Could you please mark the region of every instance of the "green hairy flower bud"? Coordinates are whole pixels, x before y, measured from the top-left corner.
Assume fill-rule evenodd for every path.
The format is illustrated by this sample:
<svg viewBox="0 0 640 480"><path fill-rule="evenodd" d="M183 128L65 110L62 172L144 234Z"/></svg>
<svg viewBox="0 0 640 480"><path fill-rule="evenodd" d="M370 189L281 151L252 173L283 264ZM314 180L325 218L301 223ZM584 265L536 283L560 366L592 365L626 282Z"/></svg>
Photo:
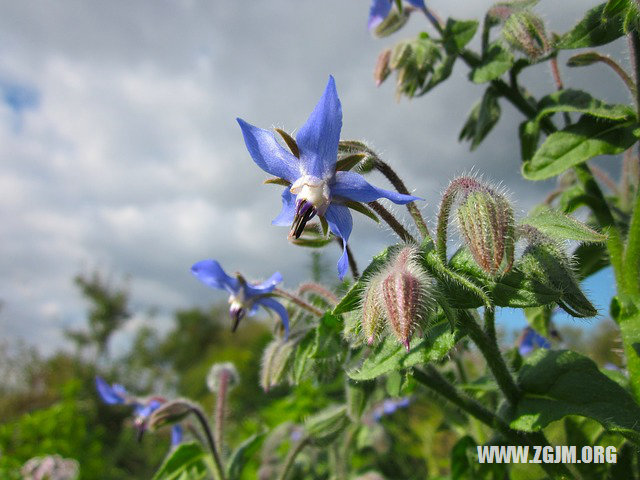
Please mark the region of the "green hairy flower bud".
<svg viewBox="0 0 640 480"><path fill-rule="evenodd" d="M386 37L394 33L403 27L407 22L409 18L409 10L405 9L401 12L394 8L387 17L374 29L373 34L379 38Z"/></svg>
<svg viewBox="0 0 640 480"><path fill-rule="evenodd" d="M507 272L511 269L514 259L514 217L512 208L504 195L485 185L478 183L466 192L456 212L460 232L476 263L487 273L493 277L497 277Z"/></svg>
<svg viewBox="0 0 640 480"><path fill-rule="evenodd" d="M520 51L529 57L532 61L536 61L550 51L550 43L545 29L544 22L537 16L528 10L510 15L505 22L502 32L504 38L513 49Z"/></svg>
<svg viewBox="0 0 640 480"><path fill-rule="evenodd" d="M385 323L385 315L384 308L382 304L382 285L383 277L380 273L371 277L367 283L363 294L361 307L362 311L361 322L362 331L369 345L372 345L380 335L384 329Z"/></svg>
<svg viewBox="0 0 640 480"><path fill-rule="evenodd" d="M277 386L283 382L287 373L287 367L292 359L296 348L304 336L305 332L297 332L291 334L288 340L276 339L267 345L263 352L260 375L260 385L266 393L273 387Z"/></svg>
<svg viewBox="0 0 640 480"><path fill-rule="evenodd" d="M312 442L316 445L321 446L325 446L331 443L344 429L349 424L349 420L345 405L329 407L310 417L306 421L304 427Z"/></svg>
<svg viewBox="0 0 640 480"><path fill-rule="evenodd" d="M570 257L566 253L562 245L545 235L535 228L529 225L524 225L519 228L519 235L526 238L529 243L518 263L518 269L528 276L535 279L541 283L551 286L562 292L558 305L569 314L577 318L597 316L597 310L586 297L580 288L579 283L575 275Z"/></svg>
<svg viewBox="0 0 640 480"><path fill-rule="evenodd" d="M185 399L178 399L165 403L153 412L149 418L147 427L152 431L164 426L176 423L182 420L187 416L198 408L196 405L189 400Z"/></svg>

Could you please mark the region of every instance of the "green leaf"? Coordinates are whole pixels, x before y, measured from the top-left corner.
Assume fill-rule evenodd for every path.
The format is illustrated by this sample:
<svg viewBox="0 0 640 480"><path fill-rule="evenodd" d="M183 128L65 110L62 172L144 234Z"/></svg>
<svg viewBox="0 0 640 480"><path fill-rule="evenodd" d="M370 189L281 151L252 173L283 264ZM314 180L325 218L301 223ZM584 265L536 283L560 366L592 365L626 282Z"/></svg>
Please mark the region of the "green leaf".
<svg viewBox="0 0 640 480"><path fill-rule="evenodd" d="M470 150L475 150L497 123L501 114L501 110L498 101L499 97L493 88L489 87L485 92L482 100L474 105L465 124L462 129L459 136L459 141L466 140L471 141Z"/></svg>
<svg viewBox="0 0 640 480"><path fill-rule="evenodd" d="M365 382L352 380L347 378L345 387L346 391L347 413L352 422L359 422L362 415L366 407L368 399L375 388L375 382Z"/></svg>
<svg viewBox="0 0 640 480"><path fill-rule="evenodd" d="M597 243L579 245L573 253L573 261L576 270L576 274L579 279L583 279L610 265L608 253L606 245Z"/></svg>
<svg viewBox="0 0 640 480"><path fill-rule="evenodd" d="M316 329L310 329L305 335L299 344L296 350L293 363L292 372L293 380L296 385L300 383L307 378L314 364L312 357L313 352L316 347Z"/></svg>
<svg viewBox="0 0 640 480"><path fill-rule="evenodd" d="M612 16L605 15L605 9L608 4L604 3L589 10L584 17L572 30L561 36L554 46L559 49L571 49L600 46L611 42L624 35L623 23L626 12L620 11Z"/></svg>
<svg viewBox="0 0 640 480"><path fill-rule="evenodd" d="M343 349L341 340L342 322L340 317L331 313L327 312L320 320L316 330L315 345L311 357L315 359L331 358L341 354Z"/></svg>
<svg viewBox="0 0 640 480"><path fill-rule="evenodd" d="M520 124L519 128L519 132L521 152L521 157L523 161L528 161L533 157L537 149L540 136L540 128L539 123L534 120L529 120Z"/></svg>
<svg viewBox="0 0 640 480"><path fill-rule="evenodd" d="M189 443L184 443L178 446L170 453L154 476L152 480L175 480L179 478L185 478L190 480L204 478L208 472L205 460L206 455L199 443L191 442Z"/></svg>
<svg viewBox="0 0 640 480"><path fill-rule="evenodd" d="M443 36L443 42L446 52L450 55L456 55L469 43L477 31L479 23L475 20L462 21L449 18L447 21Z"/></svg>
<svg viewBox="0 0 640 480"><path fill-rule="evenodd" d="M606 241L606 236L597 232L581 222L556 210L545 208L541 208L533 214L521 220L520 223L530 225L536 228L551 238L557 240L573 240L583 242L602 242Z"/></svg>
<svg viewBox="0 0 640 480"><path fill-rule="evenodd" d="M477 265L469 251L466 247L461 247L450 260L449 265L453 270L464 275L485 291L491 298L496 306L501 306L521 308L545 305L557 301L561 295L560 291L526 276L515 267L505 275L496 279L490 277ZM451 282L442 282L440 286L453 308L475 308L483 305L483 301L463 287Z"/></svg>
<svg viewBox="0 0 640 480"><path fill-rule="evenodd" d="M451 75L457 56L455 55L448 55L442 62L438 63L433 72L426 85L421 88L419 95L423 95L432 89L440 83L444 81Z"/></svg>
<svg viewBox="0 0 640 480"><path fill-rule="evenodd" d="M560 112L574 112L587 114L593 117L611 120L631 120L636 117L634 109L627 105L619 104L608 104L600 100L593 97L588 93L580 90L564 89L553 93L542 98L538 104L539 112L536 118L538 122L544 117L553 113Z"/></svg>
<svg viewBox="0 0 640 480"><path fill-rule="evenodd" d="M401 246L399 245L394 245L389 247L374 257L372 261L362 274L359 280L353 284L353 285L337 305L334 307L333 314L337 315L355 310L359 307L365 284L368 277L378 271Z"/></svg>
<svg viewBox="0 0 640 480"><path fill-rule="evenodd" d="M263 181L263 184L272 184L284 186L290 186L291 184L290 182L284 179L277 177L272 177Z"/></svg>
<svg viewBox="0 0 640 480"><path fill-rule="evenodd" d="M345 404L338 406L331 406L308 418L305 422L305 429L314 444L320 446L326 446L336 439L349 423L349 419L347 415L347 408Z"/></svg>
<svg viewBox="0 0 640 480"><path fill-rule="evenodd" d="M550 338L549 326L551 321L552 309L548 306L542 306L538 307L533 307L524 309L524 313L528 323L534 330L546 338Z"/></svg>
<svg viewBox="0 0 640 480"><path fill-rule="evenodd" d="M470 79L475 83L485 83L498 78L510 69L514 62L514 55L498 41L491 44L488 49L486 56L482 58L480 64L472 69L470 73Z"/></svg>
<svg viewBox="0 0 640 480"><path fill-rule="evenodd" d="M594 51L588 51L590 52L581 53L573 56L569 58L567 62L567 66L572 67L579 67L588 66L598 62L604 57L598 53Z"/></svg>
<svg viewBox="0 0 640 480"><path fill-rule="evenodd" d="M250 458L258 451L264 440L266 432L263 432L252 435L240 444L233 452L228 461L226 477L229 480L240 480L242 475L243 470Z"/></svg>
<svg viewBox="0 0 640 480"><path fill-rule="evenodd" d="M448 322L442 318L424 333L424 338L415 334L410 343L410 350L407 354L405 347L392 335L387 335L383 342L373 348L372 352L364 361L359 369L346 372L352 380L370 380L390 372L408 368L418 364L438 361L445 357L457 340L455 335L451 332Z"/></svg>
<svg viewBox="0 0 640 480"><path fill-rule="evenodd" d="M590 359L575 352L565 350L559 351L539 350L526 360L518 375L518 382L524 394L516 406L514 416L509 425L513 428L526 431L539 431L550 423L569 415L578 415L596 420L609 431L619 433L637 444L640 444L640 426L638 422L640 415L640 407L626 390L600 372L596 364Z"/></svg>
<svg viewBox="0 0 640 480"><path fill-rule="evenodd" d="M613 121L597 120L592 117L585 115L576 123L562 130L551 134L546 140L530 161L524 162L522 169L523 176L530 180L542 180L553 177L596 156L606 154L612 155L621 153L638 141L632 131L638 127L636 123L626 120Z"/></svg>

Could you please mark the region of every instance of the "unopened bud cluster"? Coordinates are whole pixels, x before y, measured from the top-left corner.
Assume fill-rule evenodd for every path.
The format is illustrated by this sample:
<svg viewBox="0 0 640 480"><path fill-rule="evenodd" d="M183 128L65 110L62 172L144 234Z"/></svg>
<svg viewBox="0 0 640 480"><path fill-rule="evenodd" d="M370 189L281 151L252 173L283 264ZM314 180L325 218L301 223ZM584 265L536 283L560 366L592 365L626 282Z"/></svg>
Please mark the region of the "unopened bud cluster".
<svg viewBox="0 0 640 480"><path fill-rule="evenodd" d="M370 345L388 328L404 346L409 351L411 337L416 328L426 318L429 311L434 304L432 288L432 279L422 268L417 260L418 251L415 247L406 246L399 250L387 266L367 281L362 301L362 331Z"/></svg>

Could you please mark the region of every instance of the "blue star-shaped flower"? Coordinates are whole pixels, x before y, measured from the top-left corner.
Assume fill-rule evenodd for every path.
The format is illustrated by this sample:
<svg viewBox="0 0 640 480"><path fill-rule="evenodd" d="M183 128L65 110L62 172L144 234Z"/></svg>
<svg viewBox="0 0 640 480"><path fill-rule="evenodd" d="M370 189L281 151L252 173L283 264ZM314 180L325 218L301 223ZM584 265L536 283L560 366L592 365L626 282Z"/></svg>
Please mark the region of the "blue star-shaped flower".
<svg viewBox="0 0 640 480"><path fill-rule="evenodd" d="M546 338L539 334L531 327L526 327L518 340L518 347L520 355L524 356L528 355L538 348L551 349L551 342Z"/></svg>
<svg viewBox="0 0 640 480"><path fill-rule="evenodd" d="M110 405L118 404L134 406L134 413L136 417L134 422L141 436L146 429L147 421L150 415L162 405L166 401L161 397L152 397L146 400L139 399L128 394L126 390L122 385L118 384L109 385L102 377L95 376L96 389L104 402ZM171 437L171 444L174 446L182 442L182 428L178 423L172 426Z"/></svg>
<svg viewBox="0 0 640 480"><path fill-rule="evenodd" d="M203 283L214 288L225 290L229 293L230 315L233 321L232 331L235 331L240 320L246 315L250 316L255 314L260 306L273 310L280 316L285 330L285 338L289 333L289 318L286 308L270 295L283 278L279 272L274 273L269 279L261 283L255 284L248 283L241 275L237 274L235 278L227 275L218 262L214 260L204 260L192 265L191 272Z"/></svg>
<svg viewBox="0 0 640 480"><path fill-rule="evenodd" d="M391 0L373 0L371 4L368 23L369 30L375 29L389 14L391 10L393 1ZM414 7L424 10L426 9L424 2L424 0L405 0Z"/></svg>
<svg viewBox="0 0 640 480"><path fill-rule="evenodd" d="M282 193L282 211L272 223L276 225L291 225L290 237L299 238L306 223L316 215L324 217L333 233L343 241L343 253L338 263L338 272L341 280L348 269L347 242L352 230L352 217L344 201L370 202L384 197L398 204L405 204L420 198L373 187L359 174L348 171L335 171L342 120L342 110L332 75L321 98L305 124L301 127L296 136L297 150L294 155L279 144L272 132L254 126L238 118L247 148L255 163L266 172L283 179L290 184Z"/></svg>

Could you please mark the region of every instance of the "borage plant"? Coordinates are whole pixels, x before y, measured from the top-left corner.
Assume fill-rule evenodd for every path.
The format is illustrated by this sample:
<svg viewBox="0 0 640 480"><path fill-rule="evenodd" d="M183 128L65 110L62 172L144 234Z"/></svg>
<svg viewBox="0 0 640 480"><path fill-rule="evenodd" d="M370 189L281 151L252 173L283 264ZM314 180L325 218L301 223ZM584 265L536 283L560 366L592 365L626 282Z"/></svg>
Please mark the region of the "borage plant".
<svg viewBox="0 0 640 480"><path fill-rule="evenodd" d="M469 80L488 87L461 130L460 138L476 149L499 120L502 102L511 103L524 117L519 130L523 176L531 181L559 177L557 189L526 217L516 218L508 193L473 175L453 179L442 196L433 237L408 187L388 163L362 141L340 140L343 113L333 77L296 139L279 128L276 135L238 119L250 158L271 176L264 183L282 185L282 211L272 223L290 227L289 241L306 247L322 247L337 240L343 251L337 266L340 280L352 272L341 299L332 288L309 282L294 293L275 288L280 275L254 286L241 276L230 277L211 259L194 265L193 272L204 284L228 290L234 324L261 305L279 314L282 326L264 352L261 383L265 391L286 383L295 389L311 381L324 408L297 425L288 424L255 435L227 456L199 408L187 400L164 403L150 415L149 427L173 424L194 413L201 423L192 429L205 439L208 452L195 443L184 443L171 452L156 478L241 478L250 454L262 445L261 478L434 478L448 473L449 478L636 478L639 470L636 450L640 442L640 227L639 163L634 148L640 136L637 80L639 75L638 5L631 0L610 0L588 11L575 27L563 35L552 34L533 9L537 1L500 2L488 10L483 22L441 19L421 1L373 1L368 26L379 37L399 30L413 11L428 22L429 30L382 51L374 72L377 85L396 73L397 94L411 98L422 96L449 77L458 59L470 67ZM619 328L625 356L617 371L603 370L589 358L572 351L554 348L558 336L550 320L558 307L577 319L601 314L582 291L579 281L611 265L618 289L609 311ZM630 92L635 105L612 105L563 84L558 59L568 50L601 46L625 35L629 42L633 75L609 57L589 49L567 59L570 67L606 64ZM529 446L529 453L551 445L598 446L618 452L605 463L581 464L557 458L543 463L480 464L477 452L481 445ZM350 209L385 223L397 234L398 242L376 255L360 276L348 243L353 225ZM499 307L523 309L530 324L514 349L500 351L494 318ZM557 90L537 99L519 83L522 71L548 64ZM587 161L597 155L624 153L619 183ZM413 227L386 208L379 198L406 205ZM396 191L374 187L363 176L375 170L384 175ZM461 247L450 253L451 223L456 224ZM480 28L480 52L468 46ZM581 208L586 224L569 216Z"/></svg>

